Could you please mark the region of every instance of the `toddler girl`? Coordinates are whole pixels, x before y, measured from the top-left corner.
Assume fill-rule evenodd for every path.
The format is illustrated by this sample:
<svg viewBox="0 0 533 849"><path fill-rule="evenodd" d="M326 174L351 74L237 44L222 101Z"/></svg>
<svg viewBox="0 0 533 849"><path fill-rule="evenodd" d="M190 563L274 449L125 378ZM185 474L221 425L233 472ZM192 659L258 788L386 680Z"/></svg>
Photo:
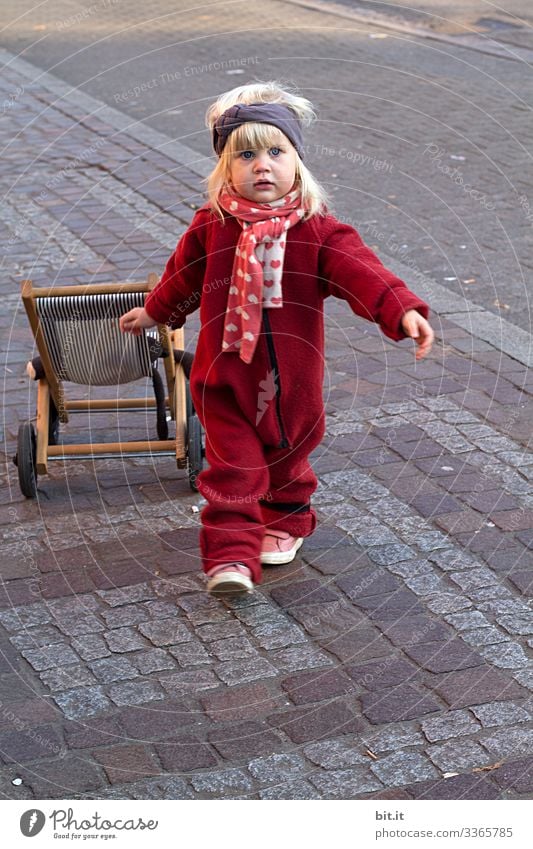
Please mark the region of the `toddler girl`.
<svg viewBox="0 0 533 849"><path fill-rule="evenodd" d="M418 343L417 359L428 354L434 334L427 320L429 308L380 262L351 226L342 223L328 212L326 194L305 165L302 131L316 117L309 101L274 82L241 85L218 98L206 114L218 160L207 182L208 200L197 212L167 264L161 280L147 298L144 308L135 308L121 317L121 330L135 333L159 323L181 328L187 315L200 307L201 326L190 378L191 397L206 434L207 468L198 476L198 487L207 502L201 514L200 542L204 569L208 577L208 591L215 594L248 592L261 581L261 565L289 563L316 526L316 515L309 502L318 482L308 459L324 435L323 377L324 369L323 300L330 295L344 299L357 315L378 323L383 333L394 341L410 336Z"/></svg>

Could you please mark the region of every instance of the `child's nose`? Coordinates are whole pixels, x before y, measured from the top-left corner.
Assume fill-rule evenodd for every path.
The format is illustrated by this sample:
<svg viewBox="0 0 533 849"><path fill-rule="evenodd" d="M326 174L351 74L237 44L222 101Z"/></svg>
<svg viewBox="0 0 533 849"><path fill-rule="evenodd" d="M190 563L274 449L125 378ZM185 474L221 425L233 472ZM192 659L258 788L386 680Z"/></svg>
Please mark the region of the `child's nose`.
<svg viewBox="0 0 533 849"><path fill-rule="evenodd" d="M256 155L255 162L255 166L256 170L263 170L264 168L269 166L267 151L258 151Z"/></svg>

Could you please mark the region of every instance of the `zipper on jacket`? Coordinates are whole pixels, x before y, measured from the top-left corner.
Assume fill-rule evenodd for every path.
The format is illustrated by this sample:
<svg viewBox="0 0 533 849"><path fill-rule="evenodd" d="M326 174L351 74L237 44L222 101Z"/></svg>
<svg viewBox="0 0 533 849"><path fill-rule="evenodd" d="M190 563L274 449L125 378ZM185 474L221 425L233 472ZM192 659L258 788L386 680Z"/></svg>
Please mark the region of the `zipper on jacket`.
<svg viewBox="0 0 533 849"><path fill-rule="evenodd" d="M281 389L279 370L270 323L267 310L263 308L262 312L267 344L271 365L274 372L274 377L276 388L276 415L280 432L281 440L278 447L283 448L290 447L284 427L281 415L280 401Z"/></svg>

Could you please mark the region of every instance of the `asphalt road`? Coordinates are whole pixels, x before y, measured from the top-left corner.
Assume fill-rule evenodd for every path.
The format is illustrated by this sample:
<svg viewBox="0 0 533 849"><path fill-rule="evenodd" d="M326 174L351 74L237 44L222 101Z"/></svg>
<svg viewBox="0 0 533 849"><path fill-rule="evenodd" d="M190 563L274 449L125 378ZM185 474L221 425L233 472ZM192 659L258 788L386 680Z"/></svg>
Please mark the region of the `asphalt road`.
<svg viewBox="0 0 533 849"><path fill-rule="evenodd" d="M130 116L184 142L203 158L212 156L204 122L205 109L220 92L249 80L276 78L296 84L316 105L320 119L308 135L309 165L330 191L334 211L354 225L384 259L394 257L523 329L531 330L531 234L533 199L528 172L532 147L530 127L531 68L513 53L513 44L530 45L532 14L525 2L506 3L505 10L488 2L448 3L441 1L409 4L409 11L395 4L346 1L345 8L330 12L279 0L229 0L192 6L182 0L153 0L141 6L131 0L99 0L84 6L71 0L53 0L35 6L27 0L3 0L5 25L0 34L0 45ZM446 42L348 17L368 13L451 35ZM456 26L478 34L480 50L460 46L462 34L452 35ZM482 50L489 45L505 45L507 59Z"/></svg>

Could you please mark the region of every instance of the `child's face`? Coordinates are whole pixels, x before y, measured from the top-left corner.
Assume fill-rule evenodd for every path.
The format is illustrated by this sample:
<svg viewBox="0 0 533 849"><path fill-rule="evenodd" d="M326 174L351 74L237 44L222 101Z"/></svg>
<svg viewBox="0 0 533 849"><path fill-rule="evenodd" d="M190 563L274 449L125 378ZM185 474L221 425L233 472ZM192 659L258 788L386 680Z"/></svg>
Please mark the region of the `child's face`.
<svg viewBox="0 0 533 849"><path fill-rule="evenodd" d="M270 202L280 198L292 189L295 180L296 170L296 152L293 146L281 132L277 144L265 149L236 151L231 155L230 166L230 179L233 189L244 198L254 202Z"/></svg>

